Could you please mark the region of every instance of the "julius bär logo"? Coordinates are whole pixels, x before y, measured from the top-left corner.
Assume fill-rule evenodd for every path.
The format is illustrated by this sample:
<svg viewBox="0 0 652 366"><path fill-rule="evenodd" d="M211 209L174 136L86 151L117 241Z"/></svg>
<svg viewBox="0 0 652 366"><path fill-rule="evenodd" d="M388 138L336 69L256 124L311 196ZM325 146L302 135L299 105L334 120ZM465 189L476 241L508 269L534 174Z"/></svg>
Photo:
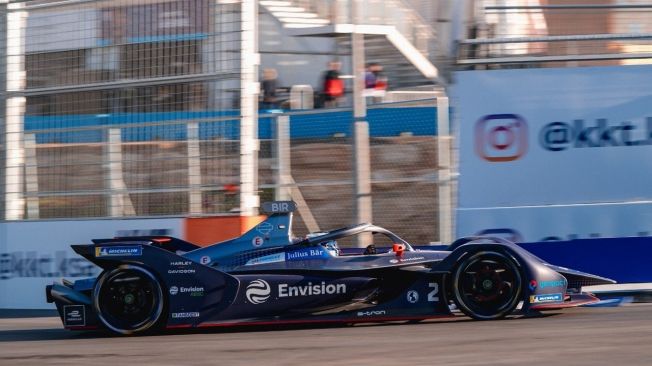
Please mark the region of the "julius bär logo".
<svg viewBox="0 0 652 366"><path fill-rule="evenodd" d="M525 121L521 116L514 114L496 114L482 117L476 124L475 129L475 152L482 158L491 162L505 162L517 160L526 153L528 146L527 136L528 137L527 125Z"/></svg>

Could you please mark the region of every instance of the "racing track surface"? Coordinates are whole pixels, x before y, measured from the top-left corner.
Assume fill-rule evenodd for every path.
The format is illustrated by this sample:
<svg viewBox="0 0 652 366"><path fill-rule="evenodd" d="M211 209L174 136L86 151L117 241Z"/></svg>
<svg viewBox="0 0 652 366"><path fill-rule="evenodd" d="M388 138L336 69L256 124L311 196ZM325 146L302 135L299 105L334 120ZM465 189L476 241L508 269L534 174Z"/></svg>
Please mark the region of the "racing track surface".
<svg viewBox="0 0 652 366"><path fill-rule="evenodd" d="M652 365L652 304L642 304L615 308L585 308L564 310L544 317L507 319L503 321L479 322L460 317L452 320L430 321L418 324L362 325L333 328L294 328L279 330L271 328L241 328L237 330L216 330L167 334L159 336L135 337L111 337L98 333L73 333L62 330L58 318L0 319L0 365L226 365L303 365L499 365L536 364L545 365Z"/></svg>

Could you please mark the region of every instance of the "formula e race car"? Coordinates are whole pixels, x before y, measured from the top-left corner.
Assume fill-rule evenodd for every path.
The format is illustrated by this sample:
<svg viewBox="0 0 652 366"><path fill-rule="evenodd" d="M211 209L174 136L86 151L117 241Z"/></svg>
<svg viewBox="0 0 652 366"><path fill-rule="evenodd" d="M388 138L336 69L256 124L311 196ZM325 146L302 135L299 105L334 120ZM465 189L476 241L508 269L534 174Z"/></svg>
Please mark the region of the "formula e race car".
<svg viewBox="0 0 652 366"><path fill-rule="evenodd" d="M55 303L65 328L75 330L103 328L122 334L150 332L167 328L181 328L264 324L381 322L403 320L415 321L453 315L454 308L473 318L483 320L499 319L513 313L519 305L522 313L582 305L598 300L591 295L581 292L581 286L613 283L612 280L546 263L518 246L501 238L473 237L460 239L441 250L414 247L390 231L370 224L362 224L294 239L291 232L293 201L265 203L264 208L270 217L240 237L206 247L200 247L175 238L163 236L131 237L93 240L93 244L72 246L74 251L102 268L103 272L96 278L56 283L46 287L47 301ZM373 244L363 248L340 249L338 243L358 235L376 239L384 236L390 244L385 251Z"/></svg>

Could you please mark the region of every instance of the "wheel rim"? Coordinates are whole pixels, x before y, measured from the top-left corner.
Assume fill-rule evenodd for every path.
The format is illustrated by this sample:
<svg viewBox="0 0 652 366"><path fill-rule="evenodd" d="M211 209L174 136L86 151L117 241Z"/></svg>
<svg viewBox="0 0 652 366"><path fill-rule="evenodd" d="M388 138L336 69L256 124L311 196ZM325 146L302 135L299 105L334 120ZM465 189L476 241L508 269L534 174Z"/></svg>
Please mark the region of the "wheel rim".
<svg viewBox="0 0 652 366"><path fill-rule="evenodd" d="M498 318L508 314L515 308L520 298L522 284L520 272L513 260L500 253L488 252L490 253L479 253L464 262L456 272L456 279L455 294L461 305L474 317L484 319Z"/></svg>
<svg viewBox="0 0 652 366"><path fill-rule="evenodd" d="M128 334L146 330L156 323L161 316L163 305L161 289L156 279L150 272L136 266L121 266L121 267L105 274L98 282L95 289L95 304L98 315L105 325L117 333Z"/></svg>

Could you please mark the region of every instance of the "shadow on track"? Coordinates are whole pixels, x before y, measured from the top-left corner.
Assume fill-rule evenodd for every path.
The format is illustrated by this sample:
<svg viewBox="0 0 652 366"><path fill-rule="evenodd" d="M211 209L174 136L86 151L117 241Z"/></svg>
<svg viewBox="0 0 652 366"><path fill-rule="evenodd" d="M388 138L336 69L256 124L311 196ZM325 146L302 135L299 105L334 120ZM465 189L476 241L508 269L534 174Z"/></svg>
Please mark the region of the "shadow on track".
<svg viewBox="0 0 652 366"><path fill-rule="evenodd" d="M217 334L240 333L270 332L312 329L347 328L354 327L358 328L363 327L417 326L426 324L449 323L469 323L478 321L465 317L460 316L455 318L445 319L434 319L423 321L396 321L381 323L333 324L311 324L289 325L240 325L228 327L173 329L167 329L155 334L141 334L133 337L158 337L199 334ZM71 331L60 328L45 328L43 329L31 329L9 330L0 331L0 343L34 341L64 340L114 338L124 337L107 331ZM514 316L498 321L502 322L537 317L543 318L558 315L558 313L547 313L545 314L533 314L526 317L521 315Z"/></svg>
<svg viewBox="0 0 652 366"><path fill-rule="evenodd" d="M81 339L100 338L110 336L110 334L106 333L93 331L77 332L73 332L60 328L54 328L50 329L32 329L8 330L0 331L0 343L24 341L43 341L52 340L75 339Z"/></svg>

